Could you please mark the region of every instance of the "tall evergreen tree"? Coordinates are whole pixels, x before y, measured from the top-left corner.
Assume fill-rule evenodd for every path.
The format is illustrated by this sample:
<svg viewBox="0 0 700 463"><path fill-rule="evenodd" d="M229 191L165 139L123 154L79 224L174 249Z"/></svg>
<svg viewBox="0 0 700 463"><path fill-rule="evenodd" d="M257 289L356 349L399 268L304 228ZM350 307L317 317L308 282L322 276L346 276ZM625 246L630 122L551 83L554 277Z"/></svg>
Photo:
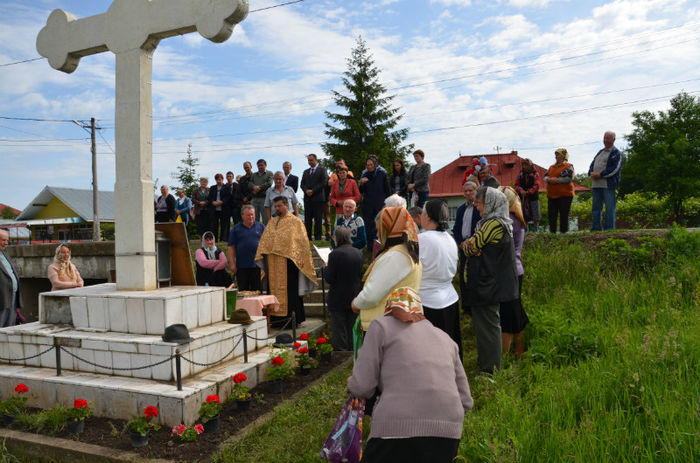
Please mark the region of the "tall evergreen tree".
<svg viewBox="0 0 700 463"><path fill-rule="evenodd" d="M325 154L330 157L330 164L334 166L336 160L343 158L358 178L366 159L371 153L377 156L380 164L390 171L391 164L394 158L404 159L413 150L413 145L401 146L408 135L409 128L395 129L402 118L398 108L393 108L390 104L394 97L386 94L386 88L377 80L380 70L375 66L365 41L359 36L348 60L348 69L344 74L342 81L348 92L348 96L333 90L334 99L337 106L345 110L345 113L333 113L326 110L325 115L332 123L325 123L325 134L330 138L338 141L321 144Z"/></svg>
<svg viewBox="0 0 700 463"><path fill-rule="evenodd" d="M190 142L188 145L185 158L180 160L181 165L177 167L176 172L171 173L171 177L179 182L179 185L173 187L173 189L181 187L185 189L187 196L190 196L193 190L199 186L198 176L196 171L196 167L199 163L199 159L192 154L192 146Z"/></svg>

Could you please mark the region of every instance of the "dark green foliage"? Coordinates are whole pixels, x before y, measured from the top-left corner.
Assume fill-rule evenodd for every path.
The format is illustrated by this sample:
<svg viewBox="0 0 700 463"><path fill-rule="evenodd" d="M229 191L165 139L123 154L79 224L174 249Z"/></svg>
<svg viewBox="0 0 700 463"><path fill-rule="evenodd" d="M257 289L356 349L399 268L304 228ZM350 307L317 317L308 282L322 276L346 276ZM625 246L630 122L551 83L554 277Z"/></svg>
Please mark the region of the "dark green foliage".
<svg viewBox="0 0 700 463"><path fill-rule="evenodd" d="M343 158L358 179L363 169L366 158L372 154L377 156L380 164L388 169L395 157L404 160L413 149L413 145L401 146L408 135L408 128L395 129L402 117L398 108L393 108L389 105L394 97L385 95L386 89L378 80L379 69L375 66L364 40L359 36L356 46L352 51L351 58L347 60L348 69L344 74L342 81L349 94L348 97L334 90L333 94L336 104L344 113L325 112L326 117L332 122L325 124L325 135L337 142L322 143L322 149L331 160L330 165L334 167L336 160Z"/></svg>
<svg viewBox="0 0 700 463"><path fill-rule="evenodd" d="M621 178L620 193L624 194L641 190L669 196L674 214L678 217L682 217L685 199L700 192L700 99L683 92L670 100L671 108L667 111L661 111L656 115L649 111L633 112L633 133L627 136L629 147L624 156L623 172Z"/></svg>
<svg viewBox="0 0 700 463"><path fill-rule="evenodd" d="M527 335L532 337L528 353L530 358L535 362L543 362L553 366L574 364L579 361L588 360L603 353L602 341L595 331L590 327L571 326L570 321L557 313L546 313L536 324L531 325Z"/></svg>
<svg viewBox="0 0 700 463"><path fill-rule="evenodd" d="M193 190L199 186L199 179L196 171L196 167L199 163L199 159L192 154L192 145L188 144L187 150L185 158L180 160L181 165L177 167L176 172L171 173L171 177L179 182L179 185L172 186L173 190L174 190L180 187L185 189L187 196L190 196Z"/></svg>
<svg viewBox="0 0 700 463"><path fill-rule="evenodd" d="M601 259L606 265L608 269L615 269L629 273L644 272L649 271L661 260L665 254L666 242L663 238L653 237L639 237L634 247L628 240L615 238L611 238L600 244L600 249Z"/></svg>

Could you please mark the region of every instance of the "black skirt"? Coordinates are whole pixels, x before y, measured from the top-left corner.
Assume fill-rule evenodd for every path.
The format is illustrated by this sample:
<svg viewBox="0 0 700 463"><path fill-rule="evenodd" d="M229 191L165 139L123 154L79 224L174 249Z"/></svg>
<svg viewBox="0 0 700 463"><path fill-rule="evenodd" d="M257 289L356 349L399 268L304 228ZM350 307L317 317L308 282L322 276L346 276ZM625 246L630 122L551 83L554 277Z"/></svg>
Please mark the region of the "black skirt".
<svg viewBox="0 0 700 463"><path fill-rule="evenodd" d="M508 302L500 303L500 314L501 330L503 333L516 334L522 332L527 324L529 323L529 319L521 303L521 296L516 299ZM521 295L523 275L518 276L519 287L518 294Z"/></svg>

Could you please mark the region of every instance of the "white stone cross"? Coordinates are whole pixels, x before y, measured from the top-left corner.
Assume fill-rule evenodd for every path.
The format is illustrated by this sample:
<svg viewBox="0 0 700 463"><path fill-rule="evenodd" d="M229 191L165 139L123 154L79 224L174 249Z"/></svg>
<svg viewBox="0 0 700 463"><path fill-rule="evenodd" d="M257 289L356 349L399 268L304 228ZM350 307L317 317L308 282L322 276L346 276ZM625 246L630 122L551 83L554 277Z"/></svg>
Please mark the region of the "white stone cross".
<svg viewBox="0 0 700 463"><path fill-rule="evenodd" d="M196 31L212 42L223 42L229 38L235 25L244 19L248 12L248 0L115 0L106 13L81 19L60 9L52 11L37 39L37 51L48 60L53 68L69 73L76 69L82 57L107 51L116 55L116 101L115 124L116 164L115 203L116 264L117 288L121 290L150 290L156 288L156 274L152 172L152 99L151 94L152 54L161 39Z"/></svg>

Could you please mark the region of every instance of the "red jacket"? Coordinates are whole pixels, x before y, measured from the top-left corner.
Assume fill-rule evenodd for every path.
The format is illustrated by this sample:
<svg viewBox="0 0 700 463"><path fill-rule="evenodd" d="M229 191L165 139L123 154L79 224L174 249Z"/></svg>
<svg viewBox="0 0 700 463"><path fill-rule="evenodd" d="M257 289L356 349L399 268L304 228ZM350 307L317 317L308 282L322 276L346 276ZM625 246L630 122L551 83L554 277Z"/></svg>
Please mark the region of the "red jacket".
<svg viewBox="0 0 700 463"><path fill-rule="evenodd" d="M347 199L352 199L357 203L359 203L361 199L361 195L359 189L355 180L348 178L347 177L342 196L340 193L340 181L336 181L331 188L330 201L331 205L335 206L336 214L342 214L342 205L337 205L337 201L343 201Z"/></svg>

